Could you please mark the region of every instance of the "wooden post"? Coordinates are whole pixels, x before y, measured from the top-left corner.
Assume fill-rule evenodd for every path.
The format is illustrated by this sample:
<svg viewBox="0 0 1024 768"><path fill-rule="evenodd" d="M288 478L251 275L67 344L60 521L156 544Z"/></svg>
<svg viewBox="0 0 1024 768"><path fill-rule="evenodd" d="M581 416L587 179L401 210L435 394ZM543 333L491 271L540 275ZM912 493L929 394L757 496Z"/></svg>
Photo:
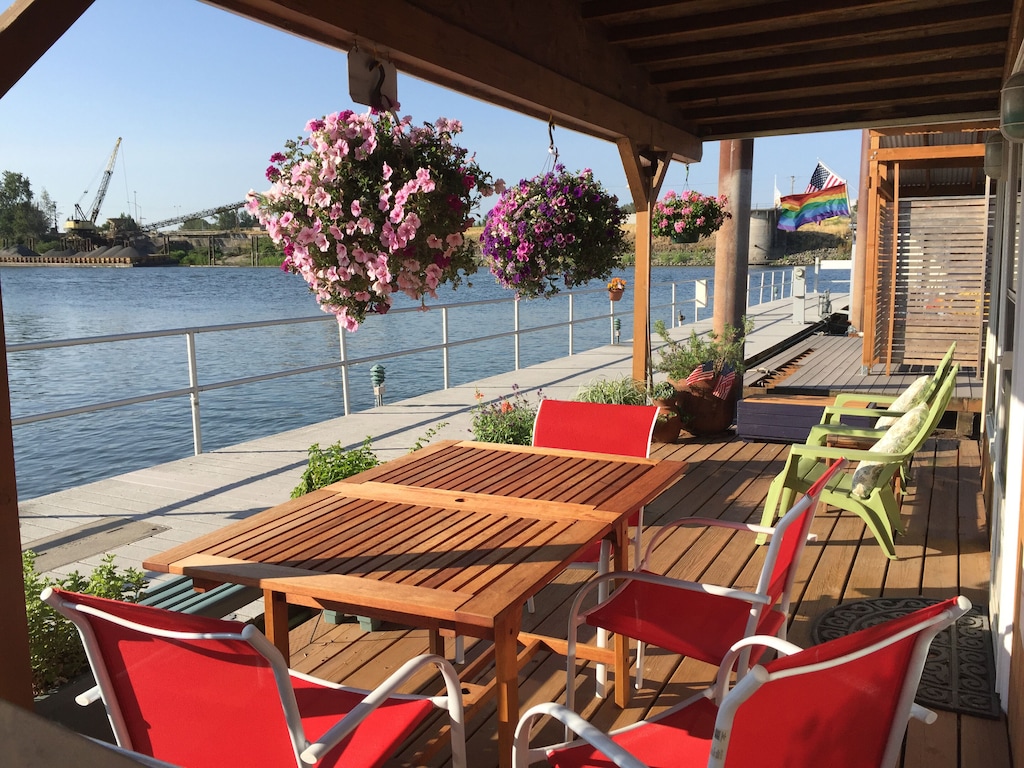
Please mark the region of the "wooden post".
<svg viewBox="0 0 1024 768"><path fill-rule="evenodd" d="M720 142L719 194L726 195L731 218L727 219L716 235L715 278L713 324L715 332L721 333L727 324L742 329L747 307L747 281L754 139L737 139Z"/></svg>
<svg viewBox="0 0 1024 768"><path fill-rule="evenodd" d="M27 619L21 563L21 537L19 523L5 333L3 323L2 300L0 298L0 479L0 587L0 613L3 617L3 630L0 635L0 698L30 710L33 705Z"/></svg>
<svg viewBox="0 0 1024 768"><path fill-rule="evenodd" d="M650 366L650 290L652 233L651 222L653 207L665 177L669 162L669 154L662 152L644 151L628 138L621 138L617 143L636 211L636 221L634 285L632 378L636 381L646 383Z"/></svg>
<svg viewBox="0 0 1024 768"><path fill-rule="evenodd" d="M868 199L868 191L871 186L869 160L871 145L869 129L863 129L862 134L861 161L856 222L856 236L855 251L852 255L853 260L850 291L851 308L849 320L856 331L863 331L866 325L864 313L864 296L868 239L869 205L862 204Z"/></svg>

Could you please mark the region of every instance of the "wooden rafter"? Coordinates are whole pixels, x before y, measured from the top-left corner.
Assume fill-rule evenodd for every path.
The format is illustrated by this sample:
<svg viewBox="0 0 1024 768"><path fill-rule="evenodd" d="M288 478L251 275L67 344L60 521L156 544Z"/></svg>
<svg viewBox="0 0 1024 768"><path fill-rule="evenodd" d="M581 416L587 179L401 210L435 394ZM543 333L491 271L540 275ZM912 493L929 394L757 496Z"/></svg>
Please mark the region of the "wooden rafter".
<svg viewBox="0 0 1024 768"><path fill-rule="evenodd" d="M93 0L15 0L0 16L0 48L3 52L4 63L0 70L0 96L6 93L67 30L92 4Z"/></svg>

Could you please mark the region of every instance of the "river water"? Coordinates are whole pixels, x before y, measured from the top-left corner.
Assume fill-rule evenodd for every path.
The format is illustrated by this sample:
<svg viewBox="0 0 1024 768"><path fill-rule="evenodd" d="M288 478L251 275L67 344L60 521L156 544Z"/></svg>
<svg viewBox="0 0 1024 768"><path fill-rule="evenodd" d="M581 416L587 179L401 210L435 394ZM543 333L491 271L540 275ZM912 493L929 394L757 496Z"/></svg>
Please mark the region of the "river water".
<svg viewBox="0 0 1024 768"><path fill-rule="evenodd" d="M7 344L321 315L301 278L270 268L91 268L27 267L0 269ZM193 454L189 397L183 396L14 427L18 498L25 499ZM188 357L184 338L174 337L8 353L12 416L17 417L188 387ZM210 450L344 415L340 372L333 370L204 392L201 396L203 448ZM347 359L372 358L350 369L350 406L353 412L373 407L369 368L376 362L385 366L387 400L391 402L443 388L441 351L394 357L394 351L442 342L440 310L374 316L347 338ZM339 360L337 324L325 322L197 335L196 354L200 385ZM450 356L452 386L514 369L511 338L452 348ZM451 341L513 330L512 303L449 310L449 333ZM677 300L692 299L694 280L713 278L713 268L655 268L652 304L670 302L670 282L678 281ZM567 330L563 328L525 335L521 348L522 367L567 355ZM539 299L521 304L521 328L534 328L568 319L568 299L562 295L550 300ZM440 303L467 302L509 296L485 273L477 274L472 287L440 293ZM607 317L575 326L574 345L576 352L609 343L611 331ZM604 316L610 310L606 292L598 290L575 296L575 318ZM631 292L615 308L622 316L622 341L631 336ZM669 322L670 308L653 313ZM692 316L692 302L682 310ZM395 306L416 306L409 300Z"/></svg>

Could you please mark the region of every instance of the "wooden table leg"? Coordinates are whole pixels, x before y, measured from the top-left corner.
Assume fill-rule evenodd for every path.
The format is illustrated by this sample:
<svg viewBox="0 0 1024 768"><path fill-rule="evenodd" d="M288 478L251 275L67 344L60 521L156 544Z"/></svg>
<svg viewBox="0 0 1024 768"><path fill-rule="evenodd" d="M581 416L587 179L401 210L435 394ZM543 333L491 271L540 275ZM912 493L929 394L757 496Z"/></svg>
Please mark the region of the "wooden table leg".
<svg viewBox="0 0 1024 768"><path fill-rule="evenodd" d="M616 633L613 637L614 667L614 698L617 706L624 708L629 704L631 686L629 680L629 639ZM629 547L628 526L625 522L616 529L612 566L612 570L624 571L629 569Z"/></svg>
<svg viewBox="0 0 1024 768"><path fill-rule="evenodd" d="M500 768L511 768L514 731L519 719L518 664L518 638L522 617L522 611L519 607L496 619L494 644L495 656L495 677L497 706L499 762Z"/></svg>
<svg viewBox="0 0 1024 768"><path fill-rule="evenodd" d="M442 638L438 629L435 628L428 630L428 651L429 653L445 657L444 643Z"/></svg>
<svg viewBox="0 0 1024 768"><path fill-rule="evenodd" d="M265 625L267 638L277 647L284 657L286 664L290 665L289 627L288 606L284 594L264 589L265 617Z"/></svg>

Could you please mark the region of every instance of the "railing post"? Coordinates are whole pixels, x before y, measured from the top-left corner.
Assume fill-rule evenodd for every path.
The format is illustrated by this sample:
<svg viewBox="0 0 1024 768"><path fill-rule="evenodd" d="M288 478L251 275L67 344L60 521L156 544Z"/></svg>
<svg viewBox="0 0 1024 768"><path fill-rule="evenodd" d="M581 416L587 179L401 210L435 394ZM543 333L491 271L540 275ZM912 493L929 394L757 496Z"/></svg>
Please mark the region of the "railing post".
<svg viewBox="0 0 1024 768"><path fill-rule="evenodd" d="M449 342L448 307L442 307L442 342L443 346L442 350L443 360L443 387L446 391L449 387L449 350L448 346Z"/></svg>
<svg viewBox="0 0 1024 768"><path fill-rule="evenodd" d="M188 360L190 394L194 447L194 454L199 456L202 452L202 444L198 382L195 341L195 334L191 331L186 333Z"/></svg>
<svg viewBox="0 0 1024 768"><path fill-rule="evenodd" d="M346 339L346 332L341 323L338 323L340 356L342 383L343 405L343 412L345 416L350 415L349 388L349 380L348 367L346 362L347 358Z"/></svg>
<svg viewBox="0 0 1024 768"><path fill-rule="evenodd" d="M568 295L568 355L572 357L574 342L573 334L574 312L574 297L571 291Z"/></svg>
<svg viewBox="0 0 1024 768"><path fill-rule="evenodd" d="M683 324L677 321L678 314L677 309L677 285L674 281L671 285L671 327L676 327Z"/></svg>
<svg viewBox="0 0 1024 768"><path fill-rule="evenodd" d="M514 370L518 371L520 368L520 302L518 296L513 299L514 319Z"/></svg>

